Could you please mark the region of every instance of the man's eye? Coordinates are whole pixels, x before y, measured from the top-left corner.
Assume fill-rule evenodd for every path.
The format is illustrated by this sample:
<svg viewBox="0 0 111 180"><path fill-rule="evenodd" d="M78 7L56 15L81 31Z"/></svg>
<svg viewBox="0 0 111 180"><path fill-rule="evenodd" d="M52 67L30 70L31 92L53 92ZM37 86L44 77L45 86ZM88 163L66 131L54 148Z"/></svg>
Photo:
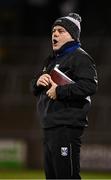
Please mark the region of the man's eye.
<svg viewBox="0 0 111 180"><path fill-rule="evenodd" d="M58 31L61 33L62 33L66 32L63 30Z"/></svg>

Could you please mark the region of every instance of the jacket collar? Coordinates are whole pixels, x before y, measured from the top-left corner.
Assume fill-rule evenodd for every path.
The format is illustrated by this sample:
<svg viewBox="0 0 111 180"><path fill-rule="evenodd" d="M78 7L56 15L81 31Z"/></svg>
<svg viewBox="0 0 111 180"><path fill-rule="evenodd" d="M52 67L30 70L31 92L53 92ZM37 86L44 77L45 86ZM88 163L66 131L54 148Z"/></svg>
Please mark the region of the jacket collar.
<svg viewBox="0 0 111 180"><path fill-rule="evenodd" d="M55 57L59 57L63 56L67 53L73 52L78 48L80 47L80 42L70 41L72 42L68 42L62 46L59 50L55 51L54 54Z"/></svg>

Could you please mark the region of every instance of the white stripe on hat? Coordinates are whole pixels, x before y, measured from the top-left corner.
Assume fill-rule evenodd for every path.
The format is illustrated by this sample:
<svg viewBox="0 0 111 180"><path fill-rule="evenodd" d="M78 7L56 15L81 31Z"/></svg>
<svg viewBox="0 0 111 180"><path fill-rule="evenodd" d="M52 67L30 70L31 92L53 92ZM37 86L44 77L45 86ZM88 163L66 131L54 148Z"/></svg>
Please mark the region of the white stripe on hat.
<svg viewBox="0 0 111 180"><path fill-rule="evenodd" d="M67 16L65 17L63 17L69 20L75 24L76 24L76 25L79 29L80 30L81 30L80 23L79 21L71 17Z"/></svg>

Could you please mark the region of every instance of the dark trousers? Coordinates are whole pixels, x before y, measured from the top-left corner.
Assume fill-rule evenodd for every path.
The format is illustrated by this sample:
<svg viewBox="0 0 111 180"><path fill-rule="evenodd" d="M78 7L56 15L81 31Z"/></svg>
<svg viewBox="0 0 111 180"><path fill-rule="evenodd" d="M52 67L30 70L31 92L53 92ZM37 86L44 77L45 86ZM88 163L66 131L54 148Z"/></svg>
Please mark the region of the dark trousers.
<svg viewBox="0 0 111 180"><path fill-rule="evenodd" d="M73 128L65 126L61 126L61 127L52 128L45 130L44 131L44 167L45 171L46 179L81 179L80 174L80 154L81 140L81 136L83 133L83 128Z"/></svg>

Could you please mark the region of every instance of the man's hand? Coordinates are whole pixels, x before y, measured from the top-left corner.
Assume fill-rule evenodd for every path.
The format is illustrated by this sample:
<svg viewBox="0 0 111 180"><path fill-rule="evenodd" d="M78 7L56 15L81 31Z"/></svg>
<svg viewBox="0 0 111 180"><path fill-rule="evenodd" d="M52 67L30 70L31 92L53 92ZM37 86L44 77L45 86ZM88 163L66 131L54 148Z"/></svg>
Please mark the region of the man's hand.
<svg viewBox="0 0 111 180"><path fill-rule="evenodd" d="M51 88L45 93L49 96L47 97L51 97L50 98L55 100L56 98L56 89L57 85L58 84L54 83L54 80L53 82L51 78L50 80Z"/></svg>
<svg viewBox="0 0 111 180"><path fill-rule="evenodd" d="M36 85L37 83L37 86L43 85L41 86L48 86L50 83L51 76L48 74L44 74L42 75L41 75L37 81Z"/></svg>

